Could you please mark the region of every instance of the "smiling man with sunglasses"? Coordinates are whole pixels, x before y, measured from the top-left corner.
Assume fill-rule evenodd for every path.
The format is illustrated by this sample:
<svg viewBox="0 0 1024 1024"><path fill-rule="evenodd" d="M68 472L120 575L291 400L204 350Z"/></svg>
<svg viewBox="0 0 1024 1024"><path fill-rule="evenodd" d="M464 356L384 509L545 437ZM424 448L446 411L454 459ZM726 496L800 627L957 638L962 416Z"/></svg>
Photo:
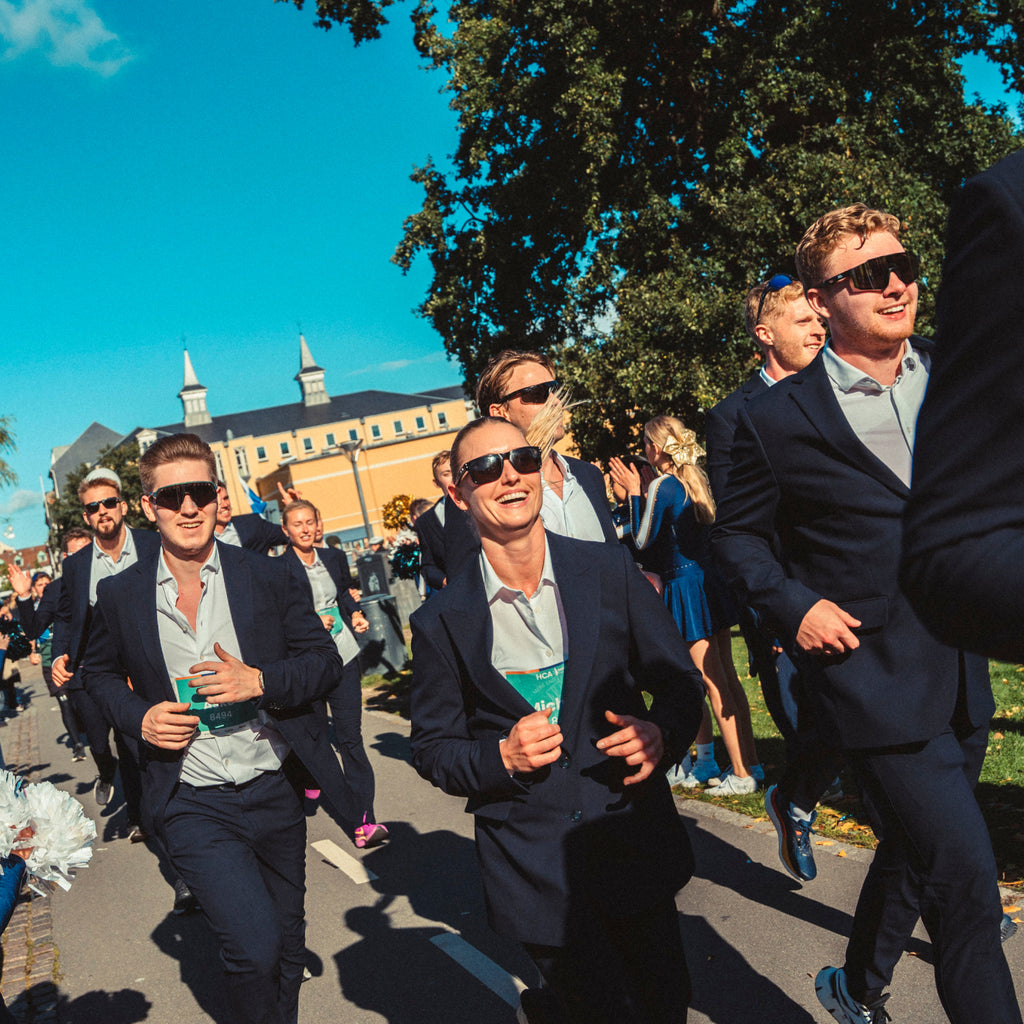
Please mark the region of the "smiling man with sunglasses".
<svg viewBox="0 0 1024 1024"><path fill-rule="evenodd" d="M285 562L215 541L217 491L213 451L194 434L161 437L139 460L144 513L158 528L160 547L100 586L92 634L82 668L85 687L119 728L140 741L147 803L155 832L219 938L228 999L236 1021L254 1024L294 1024L304 964L304 878L305 818L293 768L295 758L317 779L327 800L340 807L346 788L318 702L338 683L343 669L336 647Z"/></svg>
<svg viewBox="0 0 1024 1024"><path fill-rule="evenodd" d="M1021 1016L1000 942L1001 909L989 834L974 795L994 709L986 661L937 642L918 619L898 585L902 516L908 500L916 418L927 386L932 345L912 335L918 299L917 260L903 248L898 218L860 204L829 212L807 229L795 257L810 305L830 326L829 346L809 366L747 403L740 415L729 482L711 538L716 558L745 601L786 640L823 731L854 768L879 843L858 902L843 968L824 967L814 983L820 1003L842 1024L880 1024L888 1019L885 991L920 915L931 936L938 989L946 1014L956 1024L980 1021L1020 1022Z"/></svg>
<svg viewBox="0 0 1024 1024"><path fill-rule="evenodd" d="M473 519L482 545L468 567L413 615L412 760L422 776L449 793L465 797L475 818L476 843L490 923L497 933L519 940L545 980L545 988L523 993L519 1021L583 1024L673 1024L685 1020L690 988L674 896L692 872L692 855L663 771L689 745L699 724L703 685L669 612L622 546L568 539L546 528L542 518L542 452L504 418L481 417L461 429L452 448L450 498ZM648 708L642 690L653 695Z"/></svg>

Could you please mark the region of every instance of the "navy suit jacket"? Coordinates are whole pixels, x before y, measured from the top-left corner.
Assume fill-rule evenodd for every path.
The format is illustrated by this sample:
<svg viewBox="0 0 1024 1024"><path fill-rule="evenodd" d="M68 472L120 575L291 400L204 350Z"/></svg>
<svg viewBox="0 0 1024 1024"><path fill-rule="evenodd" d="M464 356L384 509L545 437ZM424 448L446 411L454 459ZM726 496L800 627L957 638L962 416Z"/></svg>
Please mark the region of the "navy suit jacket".
<svg viewBox="0 0 1024 1024"><path fill-rule="evenodd" d="M705 423L706 468L713 497L717 503L725 495L729 469L732 462L732 448L740 414L746 403L769 389L759 371L751 375L743 385L731 393L707 412Z"/></svg>
<svg viewBox="0 0 1024 1024"><path fill-rule="evenodd" d="M444 566L446 562L444 554L444 530L437 513L438 507L447 508L444 503L447 499L443 497L436 504L417 518L413 526L419 540L420 552L420 573L432 590L438 590L443 587L445 575Z"/></svg>
<svg viewBox="0 0 1024 1024"><path fill-rule="evenodd" d="M352 577L347 557L343 552L337 549L328 547L315 549L337 589L338 606L346 625L351 627L351 615L361 608L348 591L351 587L358 588L358 581ZM309 604L313 607L313 594L307 571L293 547L289 547L283 557L305 593Z"/></svg>
<svg viewBox="0 0 1024 1024"><path fill-rule="evenodd" d="M581 541L546 534L566 620L568 647L559 722L564 738L561 761L532 774L509 777L501 758L498 741L533 707L491 666L492 624L479 567L476 561L413 614L412 758L418 773L446 792L468 798L467 810L475 814L478 855L492 928L521 941L561 946L574 911L586 897L597 900L604 912L612 916L641 911L684 885L692 871L692 853L662 771L637 786L623 786L621 779L635 769L596 750L596 741L616 730L604 717L605 709L649 720L662 727L666 740L666 766L689 746L700 722L704 686L670 613L621 546ZM654 695L650 710L645 707L642 689Z"/></svg>
<svg viewBox="0 0 1024 1024"><path fill-rule="evenodd" d="M64 560L62 567L63 584L59 597L54 622L52 656L54 660L66 653L69 657L68 671L75 673L81 661L88 641L93 611L89 603L89 596L92 560L95 550L94 544L90 544ZM155 555L160 546L159 535L154 531L129 528L139 560L148 555ZM76 678L66 685L73 688L81 688L80 680Z"/></svg>
<svg viewBox="0 0 1024 1024"><path fill-rule="evenodd" d="M255 513L232 516L231 521L238 533L243 548L266 555L270 549L287 544L288 540L280 525L272 523Z"/></svg>
<svg viewBox="0 0 1024 1024"><path fill-rule="evenodd" d="M966 672L968 713L974 726L987 721L994 709L985 661L938 643L925 629L897 585L902 515L910 490L856 436L842 413L819 355L807 368L777 384L743 408L735 438L732 470L712 535L713 553L731 585L779 635L793 640L807 611L821 598L831 600L860 620L859 648L840 657L810 657L794 648L794 659L819 710L842 748L860 748L898 745L932 738L948 727L956 701L962 664Z"/></svg>
<svg viewBox="0 0 1024 1024"><path fill-rule="evenodd" d="M443 530L443 553L439 561L436 551L432 553L428 571L432 573L435 566L442 569L438 582L445 577L451 579L460 574L473 560L480 550L480 541L475 525L468 513L458 508L449 497L445 497L445 520ZM572 474L594 507L603 532L605 541L618 544L619 539L608 505L604 477L596 467L584 461L563 456ZM433 588L430 575L424 574Z"/></svg>
<svg viewBox="0 0 1024 1024"><path fill-rule="evenodd" d="M903 583L909 599L930 629L942 640L1015 662L1024 662L1024 406L1020 393L1024 382L1024 290L1015 283L1024 263L1024 151L1017 152L968 182L953 204L947 228L946 258L938 300L936 347L928 390L917 424L913 469L913 491L905 514Z"/></svg>
<svg viewBox="0 0 1024 1024"><path fill-rule="evenodd" d="M31 640L37 639L54 621L63 585L63 577L51 581L44 590L37 608L32 597L18 598L16 603L19 620L26 637Z"/></svg>
<svg viewBox="0 0 1024 1024"><path fill-rule="evenodd" d="M335 807L344 805L345 782L328 739L328 727L322 699L339 681L343 666L334 644L284 560L273 559L220 543L219 553L233 624L240 647L241 661L263 671L265 693L257 704L271 719ZM89 643L80 672L85 689L119 731L138 739L143 785L156 830L161 833L165 807L177 782L184 752L154 747L142 740L142 721L150 707L163 701L178 701L160 647L156 600L157 552L151 552L120 574L100 582Z"/></svg>

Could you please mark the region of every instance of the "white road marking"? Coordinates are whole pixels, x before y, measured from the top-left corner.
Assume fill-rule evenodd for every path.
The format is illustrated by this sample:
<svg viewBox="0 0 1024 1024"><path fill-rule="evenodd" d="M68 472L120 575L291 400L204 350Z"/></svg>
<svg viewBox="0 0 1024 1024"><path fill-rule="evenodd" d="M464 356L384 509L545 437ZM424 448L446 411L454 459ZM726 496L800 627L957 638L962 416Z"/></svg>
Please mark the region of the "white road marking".
<svg viewBox="0 0 1024 1024"><path fill-rule="evenodd" d="M355 884L363 884L377 880L377 876L371 871L364 867L360 861L346 853L331 840L321 840L311 844L313 849L317 851L322 857L345 873Z"/></svg>
<svg viewBox="0 0 1024 1024"><path fill-rule="evenodd" d="M516 1008L520 1002L520 992L527 987L521 979L508 973L473 946L453 932L446 932L432 938L430 941L502 999L511 1007Z"/></svg>

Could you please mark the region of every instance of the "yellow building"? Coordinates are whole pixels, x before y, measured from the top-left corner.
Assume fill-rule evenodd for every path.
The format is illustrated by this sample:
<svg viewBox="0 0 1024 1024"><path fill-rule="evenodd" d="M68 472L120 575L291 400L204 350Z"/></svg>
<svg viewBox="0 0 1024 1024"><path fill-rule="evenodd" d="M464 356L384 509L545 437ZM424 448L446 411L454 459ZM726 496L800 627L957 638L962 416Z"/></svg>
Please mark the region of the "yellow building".
<svg viewBox="0 0 1024 1024"><path fill-rule="evenodd" d="M137 429L133 434L143 451L161 436L184 431L195 433L214 449L220 477L227 485L235 514L251 511L247 487L271 504L264 514L275 520L279 519L278 485L297 488L322 511L327 536L335 535L346 545L365 537L355 473L362 490L371 532L383 536L382 507L397 494L434 498L439 495L431 479L431 459L436 452L450 447L458 430L477 414L459 386L411 394L369 390L330 397L324 383L325 371L314 362L307 341L300 335L300 368L295 377L301 392L301 402L212 417L206 405L207 388L200 384L186 350L184 360L184 385L179 393L185 418L179 423Z"/></svg>

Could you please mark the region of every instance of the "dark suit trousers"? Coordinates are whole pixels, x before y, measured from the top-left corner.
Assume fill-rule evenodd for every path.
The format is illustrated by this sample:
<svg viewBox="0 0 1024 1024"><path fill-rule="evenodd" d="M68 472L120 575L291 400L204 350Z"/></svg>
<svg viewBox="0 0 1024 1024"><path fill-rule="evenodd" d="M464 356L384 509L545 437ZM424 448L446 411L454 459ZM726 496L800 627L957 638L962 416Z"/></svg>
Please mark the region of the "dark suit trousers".
<svg viewBox="0 0 1024 1024"><path fill-rule="evenodd" d="M920 916L933 943L937 992L952 1024L975 1024L980 1021L1019 1024L1021 1015L1000 940L1001 909L996 866L988 831L974 795L986 747L989 725L974 729L959 710L947 731L925 743L878 750L847 752L861 784L879 843L859 899L846 958L849 989L855 997L871 1003L887 985Z"/></svg>
<svg viewBox="0 0 1024 1024"><path fill-rule="evenodd" d="M776 654L770 642L761 631L751 610L743 607L740 616L740 627L749 650L753 667L757 672L768 711L784 739L786 764L778 787L784 798L809 814L838 774L843 762L833 746L827 747L822 741L815 722L810 698L803 690L799 671L786 653Z"/></svg>
<svg viewBox="0 0 1024 1024"><path fill-rule="evenodd" d="M340 754L344 776L350 790L348 804L357 827L365 820L372 822L376 820L374 816L375 777L363 744L361 732L362 708L361 677L358 658L354 658L345 665L339 684L326 696L327 704L330 709L335 743Z"/></svg>
<svg viewBox="0 0 1024 1024"><path fill-rule="evenodd" d="M79 687L71 688L70 683L65 689L85 733L101 780L105 782L112 782L119 766L128 820L133 824L141 824L141 781L136 742L122 736L117 730L113 730L117 755L116 760L111 749L110 738L111 727L96 704L84 689Z"/></svg>
<svg viewBox="0 0 1024 1024"><path fill-rule="evenodd" d="M283 773L262 774L247 785L199 788L179 783L167 805L163 823L167 851L174 866L197 899L220 942L229 1000L237 1024L295 1024L304 963L305 820L300 798Z"/></svg>
<svg viewBox="0 0 1024 1024"><path fill-rule="evenodd" d="M546 988L524 993L523 1004L533 1021L535 1016L544 1024L672 1024L685 1024L691 996L691 985L680 933L679 917L673 896L667 896L662 903L625 918L608 918L592 903L591 914L581 920L563 948L524 943L524 948L541 973Z"/></svg>

